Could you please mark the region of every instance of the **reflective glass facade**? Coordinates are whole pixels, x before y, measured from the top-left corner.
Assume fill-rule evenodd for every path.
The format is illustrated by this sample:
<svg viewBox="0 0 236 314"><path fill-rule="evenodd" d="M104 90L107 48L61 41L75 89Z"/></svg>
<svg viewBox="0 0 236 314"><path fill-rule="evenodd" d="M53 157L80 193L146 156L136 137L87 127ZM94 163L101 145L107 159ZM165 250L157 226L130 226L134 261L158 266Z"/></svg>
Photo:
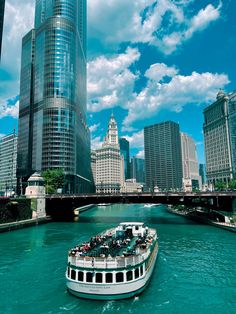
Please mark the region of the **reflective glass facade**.
<svg viewBox="0 0 236 314"><path fill-rule="evenodd" d="M6 0L0 0L0 60L1 58L2 42L3 27L4 17L5 1Z"/></svg>
<svg viewBox="0 0 236 314"><path fill-rule="evenodd" d="M35 18L35 56L33 64L34 74L33 72L32 104L33 109L32 122L32 170L39 171L55 168L63 168L69 178L67 190L72 192L88 190L91 178L90 159L90 137L89 130L86 124L86 22L86 0L37 0ZM21 81L29 80L26 76L21 75ZM23 41L23 51L28 49ZM20 100L20 110L25 106Z"/></svg>
<svg viewBox="0 0 236 314"><path fill-rule="evenodd" d="M125 179L129 179L130 177L130 158L129 143L125 138L121 138L119 139L120 151L121 154L124 158L124 163Z"/></svg>

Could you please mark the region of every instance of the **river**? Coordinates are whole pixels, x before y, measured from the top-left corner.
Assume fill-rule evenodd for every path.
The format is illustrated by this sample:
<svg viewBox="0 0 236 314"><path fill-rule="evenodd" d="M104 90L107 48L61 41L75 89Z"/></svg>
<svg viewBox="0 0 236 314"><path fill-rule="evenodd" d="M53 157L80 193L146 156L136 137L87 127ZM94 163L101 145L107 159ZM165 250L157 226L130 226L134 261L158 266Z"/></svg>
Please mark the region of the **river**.
<svg viewBox="0 0 236 314"><path fill-rule="evenodd" d="M167 212L164 206L145 207L141 204L116 205L105 207L95 207L81 214L78 222L64 223L52 223L6 233L0 235L0 314L12 313L32 314L43 313L51 314L68 313L90 314L95 313L133 313L138 314L153 313L183 314L188 313L227 314L236 313L236 238L234 233L219 229L211 226L196 224L183 217L176 216ZM135 298L119 301L93 301L78 299L68 293L65 287L65 274L67 255L69 248L88 239L99 232L116 225L123 221L142 221L158 229L160 252L150 284L142 294Z"/></svg>

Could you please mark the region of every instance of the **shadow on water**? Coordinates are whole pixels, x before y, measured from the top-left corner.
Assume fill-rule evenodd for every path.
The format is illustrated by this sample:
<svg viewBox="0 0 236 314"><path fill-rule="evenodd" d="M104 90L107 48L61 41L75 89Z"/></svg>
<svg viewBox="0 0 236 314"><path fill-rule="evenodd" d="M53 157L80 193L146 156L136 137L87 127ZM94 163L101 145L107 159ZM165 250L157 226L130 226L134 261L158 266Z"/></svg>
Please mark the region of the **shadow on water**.
<svg viewBox="0 0 236 314"><path fill-rule="evenodd" d="M134 217L126 217L128 216L120 217L108 217L104 216L94 217L86 217L80 216L78 220L79 223L119 223L125 221L136 221L134 220L141 221L151 224L162 224L183 225L195 225L198 223L189 220L183 219L176 219L175 217L171 218L159 217L150 217L150 218L145 216L141 217L140 216L136 218Z"/></svg>

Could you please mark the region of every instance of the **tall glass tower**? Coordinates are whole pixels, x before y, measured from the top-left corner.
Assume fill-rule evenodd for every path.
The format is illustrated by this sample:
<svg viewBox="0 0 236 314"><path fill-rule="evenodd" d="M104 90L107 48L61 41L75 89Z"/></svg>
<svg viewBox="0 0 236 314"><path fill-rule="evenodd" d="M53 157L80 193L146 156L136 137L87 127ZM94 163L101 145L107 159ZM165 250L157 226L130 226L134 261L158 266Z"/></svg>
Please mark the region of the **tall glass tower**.
<svg viewBox="0 0 236 314"><path fill-rule="evenodd" d="M0 58L1 60L1 56L2 42L3 26L4 18L5 2L5 1L6 0L0 0Z"/></svg>
<svg viewBox="0 0 236 314"><path fill-rule="evenodd" d="M86 100L87 96L86 85L86 0L36 0L35 21L35 28L28 33L23 39L22 50L20 101L19 137L18 154L17 177L24 181L35 171L42 171L49 169L62 168L67 176L67 184L66 191L71 192L84 192L89 191L91 180L90 157L90 135L86 120Z"/></svg>

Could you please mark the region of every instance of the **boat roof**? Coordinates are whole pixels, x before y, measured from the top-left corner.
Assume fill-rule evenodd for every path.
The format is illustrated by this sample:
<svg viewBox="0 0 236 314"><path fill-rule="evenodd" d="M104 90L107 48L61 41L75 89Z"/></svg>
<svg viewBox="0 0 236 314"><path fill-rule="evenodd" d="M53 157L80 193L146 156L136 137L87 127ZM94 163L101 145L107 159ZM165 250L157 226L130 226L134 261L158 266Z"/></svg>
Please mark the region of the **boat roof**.
<svg viewBox="0 0 236 314"><path fill-rule="evenodd" d="M142 222L123 222L119 224L122 226L127 226L125 225L134 226L132 225L136 226L139 225L137 226L141 226L145 224Z"/></svg>

